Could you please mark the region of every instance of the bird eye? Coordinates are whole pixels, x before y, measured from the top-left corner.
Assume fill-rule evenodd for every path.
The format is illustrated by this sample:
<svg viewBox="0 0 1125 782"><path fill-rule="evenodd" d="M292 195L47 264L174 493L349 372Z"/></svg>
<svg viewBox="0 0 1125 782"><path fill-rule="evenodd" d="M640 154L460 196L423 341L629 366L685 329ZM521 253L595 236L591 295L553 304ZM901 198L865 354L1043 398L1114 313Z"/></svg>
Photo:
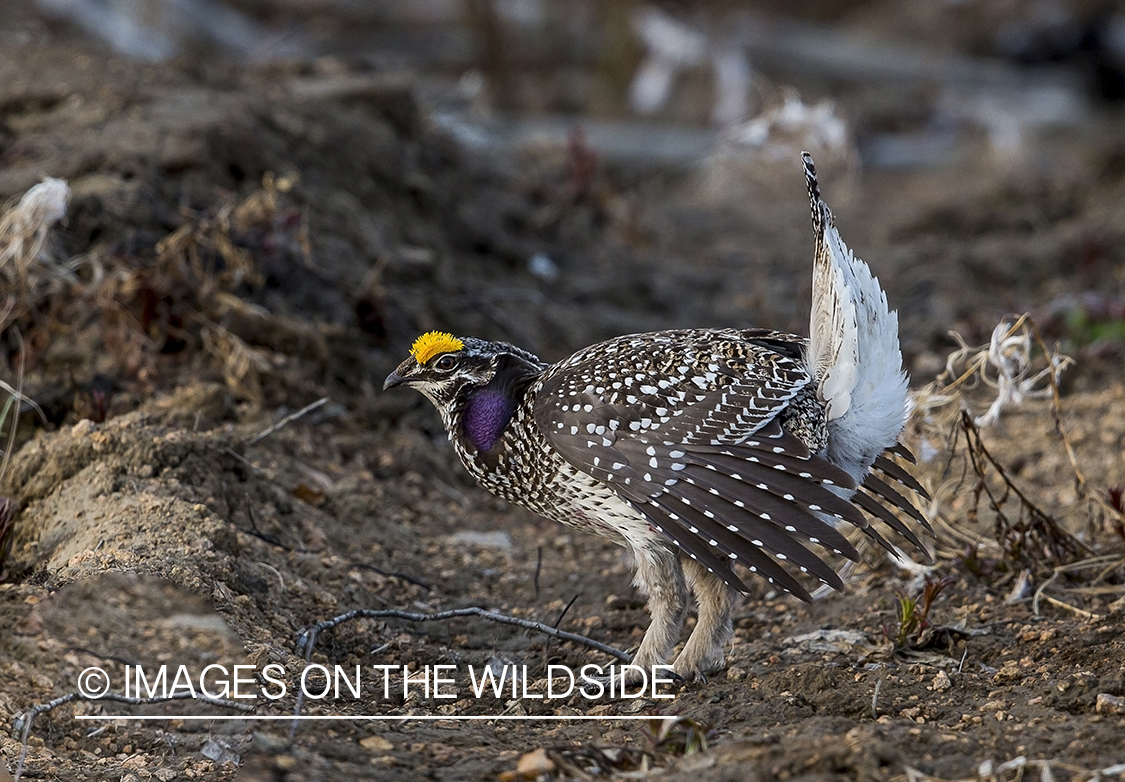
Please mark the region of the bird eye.
<svg viewBox="0 0 1125 782"><path fill-rule="evenodd" d="M457 364L457 362L453 355L446 354L438 358L434 365L435 368L441 371L448 371L453 369Z"/></svg>

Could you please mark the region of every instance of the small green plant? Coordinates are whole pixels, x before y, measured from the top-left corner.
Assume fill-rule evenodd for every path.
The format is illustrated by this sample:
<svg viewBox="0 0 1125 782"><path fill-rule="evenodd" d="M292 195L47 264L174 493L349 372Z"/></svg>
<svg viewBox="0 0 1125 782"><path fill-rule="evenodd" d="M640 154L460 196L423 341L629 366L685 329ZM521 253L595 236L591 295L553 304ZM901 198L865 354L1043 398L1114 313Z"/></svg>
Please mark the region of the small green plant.
<svg viewBox="0 0 1125 782"><path fill-rule="evenodd" d="M955 582L955 578L947 576L939 580L927 579L920 596L914 597L900 595L896 601L897 625L896 630L884 625L884 635L893 641L895 651L911 648L918 648L924 646L932 626L929 616L933 603L943 590Z"/></svg>

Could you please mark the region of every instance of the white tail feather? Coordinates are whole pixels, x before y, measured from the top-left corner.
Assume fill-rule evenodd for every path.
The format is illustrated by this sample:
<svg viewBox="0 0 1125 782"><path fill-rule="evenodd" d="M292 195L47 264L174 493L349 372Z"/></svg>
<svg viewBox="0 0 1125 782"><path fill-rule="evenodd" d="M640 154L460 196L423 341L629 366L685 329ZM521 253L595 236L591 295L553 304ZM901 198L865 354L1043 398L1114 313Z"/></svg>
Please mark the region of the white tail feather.
<svg viewBox="0 0 1125 782"><path fill-rule="evenodd" d="M876 456L896 442L909 414L906 376L903 370L899 345L897 313L889 311L886 296L867 264L854 256L841 239L828 206L820 196L812 157L804 152L803 157L816 239L808 361L820 399L826 406L829 425L828 458L861 482Z"/></svg>

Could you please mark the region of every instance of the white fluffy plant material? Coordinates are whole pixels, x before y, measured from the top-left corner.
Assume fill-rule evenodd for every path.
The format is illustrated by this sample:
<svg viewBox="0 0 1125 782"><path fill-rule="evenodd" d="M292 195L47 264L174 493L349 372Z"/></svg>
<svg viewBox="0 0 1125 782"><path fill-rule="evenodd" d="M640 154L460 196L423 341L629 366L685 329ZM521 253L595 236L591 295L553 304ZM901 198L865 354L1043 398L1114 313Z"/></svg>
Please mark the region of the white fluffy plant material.
<svg viewBox="0 0 1125 782"><path fill-rule="evenodd" d="M50 263L44 255L44 247L50 228L65 218L70 197L70 190L67 181L48 177L32 188L0 218L0 276L11 286L17 285L25 291L29 288L34 266Z"/></svg>
<svg viewBox="0 0 1125 782"><path fill-rule="evenodd" d="M780 101L748 121L730 126L720 133L701 167L700 194L708 200L760 202L788 196L793 200L804 195L797 187L791 187L792 160L806 150L816 159L821 177L845 183L854 178L858 165L858 155L850 126L831 101L826 100L813 104L805 104L795 90L788 89L780 91Z"/></svg>
<svg viewBox="0 0 1125 782"><path fill-rule="evenodd" d="M933 412L954 405L959 409L970 409L964 393L982 386L992 391L992 399L986 413L974 415L973 424L982 428L996 424L1006 408L1020 405L1028 398L1050 398L1055 394L1061 374L1074 361L1070 357L1049 349L1038 339L1033 322L1026 313L1017 318L1004 318L994 329L987 345L971 346L956 332L949 333L960 347L948 356L945 370L936 381L916 395L916 405L927 418L932 417ZM1044 355L1037 359L1034 349L1037 343Z"/></svg>

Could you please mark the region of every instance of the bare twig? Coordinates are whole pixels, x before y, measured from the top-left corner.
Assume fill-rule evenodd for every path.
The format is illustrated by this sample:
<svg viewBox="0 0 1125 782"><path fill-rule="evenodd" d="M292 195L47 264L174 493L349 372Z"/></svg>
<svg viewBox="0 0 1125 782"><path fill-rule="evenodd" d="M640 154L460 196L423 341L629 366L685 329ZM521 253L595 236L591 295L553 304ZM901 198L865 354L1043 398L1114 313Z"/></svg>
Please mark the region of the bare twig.
<svg viewBox="0 0 1125 782"><path fill-rule="evenodd" d="M30 731L34 718L40 714L52 711L60 706L76 701L99 702L115 702L130 705L148 705L183 700L194 700L217 706L235 709L244 712L252 712L256 706L229 700L209 697L188 692L176 693L167 696L145 697L130 697L108 692L96 698L89 697L77 692L72 692L45 703L34 706L27 711L17 716L13 723L13 731L19 731L21 739L21 751L14 776L15 782L20 780L26 759Z"/></svg>
<svg viewBox="0 0 1125 782"><path fill-rule="evenodd" d="M252 446L263 440L286 426L325 404L330 400L327 396L322 398L306 406L300 410L285 417L246 442L246 446Z"/></svg>
<svg viewBox="0 0 1125 782"><path fill-rule="evenodd" d="M1042 510L1012 481L1004 467L989 451L984 444L979 427L967 410L961 410L961 427L966 439L968 456L978 480L974 492L974 503L969 515L974 516L981 496L986 494L989 505L996 514L996 538L1006 556L1027 565L1043 563L1030 555L1030 544L1038 544L1042 549L1042 555L1050 565L1065 565L1068 558L1076 558L1093 552L1087 545L1061 528L1056 520ZM1020 502L1021 514L1026 513L1029 519L1012 522L1002 510L1010 495L1014 495ZM988 466L996 473L1003 485L1003 496L997 496L987 481Z"/></svg>
<svg viewBox="0 0 1125 782"><path fill-rule="evenodd" d="M1056 569L1049 578L1044 583L1039 586L1034 595L1032 603L1034 616L1040 616L1039 606L1040 600L1046 588L1052 584L1058 577L1060 571Z"/></svg>
<svg viewBox="0 0 1125 782"><path fill-rule="evenodd" d="M563 609L552 626L556 629L577 600L580 594L576 593Z"/></svg>
<svg viewBox="0 0 1125 782"><path fill-rule="evenodd" d="M542 558L543 550L541 545L537 549L537 559L533 582L535 593L535 598L538 602L540 591L539 579L542 565Z"/></svg>
<svg viewBox="0 0 1125 782"><path fill-rule="evenodd" d="M544 634L562 640L577 643L607 654L623 662L630 662L631 658L627 653L591 638L561 630L542 623L523 619L478 607L468 607L426 614L392 609L357 609L318 623L300 633L297 643L299 653L311 653L319 634L346 622L362 618L393 618L416 622L439 621L468 616L478 616L495 622L513 625Z"/></svg>
<svg viewBox="0 0 1125 782"><path fill-rule="evenodd" d="M1086 619L1093 620L1102 620L1103 615L1094 613L1069 604L1048 595L1043 595L1043 599L1049 603L1057 607L1065 609L1074 613Z"/></svg>
<svg viewBox="0 0 1125 782"><path fill-rule="evenodd" d="M288 546L280 541L276 536L260 531L257 527L254 517L252 508L248 508L248 516L251 528L248 530L235 526L235 531L255 538L286 552L317 555L323 553L308 548ZM348 560L346 564L350 568L365 570L374 572L384 577L399 579L429 591L434 588L419 577L396 570L389 571L367 563Z"/></svg>
<svg viewBox="0 0 1125 782"><path fill-rule="evenodd" d="M557 630L563 619L577 600L580 595L577 592L562 610L552 626ZM550 640L549 638L544 650L544 664L546 667L550 651Z"/></svg>
<svg viewBox="0 0 1125 782"><path fill-rule="evenodd" d="M293 743L299 723L299 719L303 705L305 694L305 689L303 686L298 692L295 701L293 720L290 727L289 736L289 741ZM312 638L304 650L304 659L306 667L310 664L316 637L315 632ZM300 639L298 645L300 648Z"/></svg>
<svg viewBox="0 0 1125 782"><path fill-rule="evenodd" d="M1072 468L1075 475L1075 487L1077 496L1082 499L1086 494L1087 481L1079 466L1075 452L1062 421L1062 409L1058 381L1058 372L1047 372L1046 376L1049 381L1052 398L1052 411L1055 427L1063 442ZM1048 349L1034 320L1028 317L1027 322L1038 345L1054 366L1053 354Z"/></svg>
<svg viewBox="0 0 1125 782"><path fill-rule="evenodd" d="M22 393L25 365L25 350L22 336L18 328L13 328L12 332L15 338L19 361L17 369L17 384L14 388L0 379L0 390L9 395L8 405L5 409L5 418L10 409L14 411L12 422L3 451L3 456L0 462L0 479L6 474L9 461L14 449L21 404L27 404L33 409L46 421L45 415L39 405ZM4 418L0 417L0 428Z"/></svg>
<svg viewBox="0 0 1125 782"><path fill-rule="evenodd" d="M1032 604L1034 616L1040 616L1039 605L1041 599L1057 607L1068 610L1084 618L1094 620L1101 620L1103 616L1072 605L1063 601L1045 594L1045 590L1055 582L1060 574L1077 571L1094 569L1103 565L1106 560L1114 558L1112 554L1109 556L1093 557L1089 559L1055 568L1050 577L1036 590ZM1097 592L1090 589L1075 589L1073 590L1063 590L1080 594L1084 593L1089 594ZM1115 593L1123 588L1110 588L1109 593ZM1111 568L1120 564L1120 559Z"/></svg>

